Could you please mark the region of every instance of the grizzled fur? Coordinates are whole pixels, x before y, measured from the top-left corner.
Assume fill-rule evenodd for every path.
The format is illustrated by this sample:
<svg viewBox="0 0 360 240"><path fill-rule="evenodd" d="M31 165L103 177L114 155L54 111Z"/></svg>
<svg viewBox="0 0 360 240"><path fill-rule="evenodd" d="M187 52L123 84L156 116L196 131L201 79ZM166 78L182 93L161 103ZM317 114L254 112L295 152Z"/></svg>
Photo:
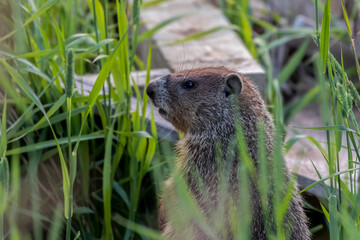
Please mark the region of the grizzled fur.
<svg viewBox="0 0 360 240"><path fill-rule="evenodd" d="M204 216L209 217L210 224L214 223L210 218L220 207L223 196L219 194L219 176L224 175L228 177L227 190L233 198L225 203L235 203L235 209L238 196L238 171L239 160L238 153L230 150L237 148L234 140L236 120L241 122L248 147L249 154L256 167L258 162L257 137L257 126L259 121L263 122L265 126L267 151L269 156L273 149L274 128L272 119L256 87L245 77L224 67L219 68L202 68L170 74L150 83L147 88L147 92L153 104L159 108L159 113L177 129L184 134L184 138L178 143L177 147L179 154L176 167L185 180L190 192L196 200ZM180 229L175 227L176 220L173 216L180 207L175 187L174 174L165 183L164 192L159 202L160 206L159 221L161 229L164 235L173 239L192 239L205 240L210 238L203 230L185 219ZM284 220L284 225L290 239L295 240L310 240L306 217L303 211L300 196L294 196ZM259 195L254 183L250 181L250 200L252 215L252 239L266 239L265 225L274 227L274 222L265 223ZM231 206L226 205L223 219L216 219L226 224L229 231L217 235L217 239L232 239L233 235L229 226L229 214ZM220 168L216 160L217 156L217 148L218 144L225 153L234 153L224 155L223 163L224 167ZM284 167L286 180L290 178L288 170ZM196 176L200 176L201 182L201 188ZM239 103L234 106L234 102Z"/></svg>

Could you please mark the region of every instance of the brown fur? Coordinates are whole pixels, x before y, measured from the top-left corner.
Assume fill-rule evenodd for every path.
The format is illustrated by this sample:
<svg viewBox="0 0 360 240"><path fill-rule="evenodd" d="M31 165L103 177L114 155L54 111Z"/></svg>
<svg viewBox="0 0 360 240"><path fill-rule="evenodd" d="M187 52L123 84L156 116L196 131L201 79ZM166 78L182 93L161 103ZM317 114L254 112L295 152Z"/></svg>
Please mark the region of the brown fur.
<svg viewBox="0 0 360 240"><path fill-rule="evenodd" d="M151 82L147 88L147 92L153 104L158 107L161 115L177 129L184 134L184 138L177 144L178 155L176 172L179 172L210 226L214 226L216 239L233 239L233 229L231 225L230 216L233 210L239 211L239 181L238 168L240 163L238 143L234 139L237 122L241 123L248 148L249 155L256 167L258 162L257 135L257 125L261 120L265 126L267 151L269 157L272 151L274 139L274 128L272 119L256 87L246 77L226 68L204 68L174 73ZM190 219L182 215L181 206L175 184L175 172L166 182L160 204L159 224L164 235L173 239L212 239L207 233ZM287 235L292 240L309 239L309 232L306 225L307 220L303 211L300 196L294 196L284 220L284 224ZM273 220L265 223L259 194L254 182L250 179L250 202L252 213L252 239L266 239L266 228L272 230L275 224ZM226 179L226 196L219 192L221 185L220 179ZM220 165L217 161L218 147L222 150ZM191 89L184 86L190 79L194 85ZM219 221L227 229L224 233L220 231ZM290 175L288 171L284 166L285 178L289 179ZM233 86L228 79L235 74ZM272 206L268 203L270 211Z"/></svg>

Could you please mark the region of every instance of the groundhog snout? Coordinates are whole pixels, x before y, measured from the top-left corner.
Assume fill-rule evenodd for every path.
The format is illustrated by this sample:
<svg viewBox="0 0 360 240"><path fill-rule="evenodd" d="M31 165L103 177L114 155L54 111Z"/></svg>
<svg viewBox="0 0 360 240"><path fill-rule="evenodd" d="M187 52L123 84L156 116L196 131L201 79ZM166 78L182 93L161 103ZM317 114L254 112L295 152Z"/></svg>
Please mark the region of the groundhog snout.
<svg viewBox="0 0 360 240"><path fill-rule="evenodd" d="M163 76L165 77L162 77L149 83L146 89L146 92L150 99L153 104L157 107L167 108L166 107L166 100L168 95L166 87L167 80L168 76Z"/></svg>
<svg viewBox="0 0 360 240"><path fill-rule="evenodd" d="M155 89L155 85L153 81L152 83L151 83L147 86L146 91L147 94L151 100L154 100L156 95Z"/></svg>

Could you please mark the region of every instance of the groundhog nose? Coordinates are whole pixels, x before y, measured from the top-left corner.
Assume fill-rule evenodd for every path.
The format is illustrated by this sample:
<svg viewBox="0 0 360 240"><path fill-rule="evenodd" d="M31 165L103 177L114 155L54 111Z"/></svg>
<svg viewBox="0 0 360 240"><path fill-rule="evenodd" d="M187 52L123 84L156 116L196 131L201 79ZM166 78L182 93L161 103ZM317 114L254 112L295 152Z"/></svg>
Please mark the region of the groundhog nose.
<svg viewBox="0 0 360 240"><path fill-rule="evenodd" d="M147 95L152 99L156 98L155 97L155 90L154 85L150 83L147 87L146 90Z"/></svg>

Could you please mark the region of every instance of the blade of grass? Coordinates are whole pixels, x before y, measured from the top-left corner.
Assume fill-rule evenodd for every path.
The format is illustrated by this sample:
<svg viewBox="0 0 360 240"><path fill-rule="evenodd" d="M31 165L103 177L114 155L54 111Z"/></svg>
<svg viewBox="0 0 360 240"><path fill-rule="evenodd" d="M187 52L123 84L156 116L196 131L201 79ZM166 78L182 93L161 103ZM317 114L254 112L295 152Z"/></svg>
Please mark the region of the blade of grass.
<svg viewBox="0 0 360 240"><path fill-rule="evenodd" d="M43 124L35 124L39 126L33 127L35 126L30 126L19 131L10 132L8 135L8 139L9 143L18 141L21 137L18 136L24 136L33 131L38 130L44 128L48 126L48 123L46 122L41 123ZM68 113L66 112L64 113L58 114L54 116L53 116L49 119L52 125L53 125L62 121L66 119ZM86 110L86 107L81 107L79 108L73 109L71 114L72 116L76 116ZM39 111L38 110L35 110L31 113L35 113ZM49 115L50 110L46 113Z"/></svg>
<svg viewBox="0 0 360 240"><path fill-rule="evenodd" d="M61 56L63 61L65 61L65 53L64 38L63 34L58 25L55 19L53 18L52 20L57 37L59 49L60 49Z"/></svg>
<svg viewBox="0 0 360 240"><path fill-rule="evenodd" d="M289 151L296 142L302 139L307 137L307 135L296 135L292 137L285 142L284 147L285 154L289 152Z"/></svg>
<svg viewBox="0 0 360 240"><path fill-rule="evenodd" d="M103 239L111 239L113 234L112 232L111 219L111 205L112 185L111 178L112 146L113 130L113 126L107 131L105 150L104 162L103 177L103 195L104 217L104 230Z"/></svg>
<svg viewBox="0 0 360 240"><path fill-rule="evenodd" d="M284 123L287 124L289 123L294 116L298 113L306 106L314 100L318 94L320 90L320 86L318 85L314 87L298 100L297 100L286 105L284 111Z"/></svg>
<svg viewBox="0 0 360 240"><path fill-rule="evenodd" d="M139 26L139 21L140 9L142 2L141 0L133 0L132 11L132 16L131 14L133 24L132 35L132 46L130 56L130 60L129 65L130 63L129 69L131 70L133 66L134 58L136 50L138 34Z"/></svg>
<svg viewBox="0 0 360 240"><path fill-rule="evenodd" d="M330 218L329 214L327 210L323 205L324 204L320 203L321 208L328 222L330 223Z"/></svg>
<svg viewBox="0 0 360 240"><path fill-rule="evenodd" d="M335 195L331 195L329 201L329 212L330 220L329 225L330 233L330 240L336 240L340 239L340 234L339 227L340 229L339 223L337 207L337 198Z"/></svg>
<svg viewBox="0 0 360 240"><path fill-rule="evenodd" d="M326 70L327 60L329 48L330 27L331 13L331 2L330 0L326 0L326 1L322 22L320 37L320 45L321 67L323 74Z"/></svg>
<svg viewBox="0 0 360 240"><path fill-rule="evenodd" d="M1 128L0 131L0 136L1 134L0 141L0 159L1 159L6 156L5 155L7 150L7 140L6 123L6 118L7 100L5 95L4 100L3 109L2 118L0 121Z"/></svg>
<svg viewBox="0 0 360 240"><path fill-rule="evenodd" d="M1 127L0 150L0 187L2 191L0 191L1 195L0 196L0 203L5 204L3 203L7 203L8 194L9 186L9 178L10 180L9 173L9 166L7 158L5 156L7 148L6 124L6 97L5 95L4 101L2 117L2 119L0 122ZM4 215L2 211L0 209L0 239L5 239L4 236L5 236L4 229Z"/></svg>
<svg viewBox="0 0 360 240"><path fill-rule="evenodd" d="M157 32L161 29L170 24L181 19L182 18L187 16L191 14L192 13L187 13L189 14L185 14L173 17L166 20L160 23L153 28L149 30L144 32L140 35L138 37L137 42L138 44L145 40L149 39L150 38Z"/></svg>
<svg viewBox="0 0 360 240"><path fill-rule="evenodd" d="M41 125L44 125L48 117L50 119L50 118L60 107L64 104L66 99L66 95L64 95L60 97L49 110L46 114L47 118L44 115L38 122L38 123L19 136L13 139L11 139L11 143L12 142L16 141L22 138L31 132L35 131L35 130L40 128ZM50 120L50 124L52 121Z"/></svg>
<svg viewBox="0 0 360 240"><path fill-rule="evenodd" d="M268 205L269 195L269 188L272 187L268 185L268 182L271 182L269 171L269 163L267 154L266 149L266 140L265 134L264 123L259 123L258 126L258 141L259 151L258 149L259 155L259 169L260 177L257 179L258 183L261 201L262 209L264 213L264 217L266 221L268 221L270 217L270 210Z"/></svg>
<svg viewBox="0 0 360 240"><path fill-rule="evenodd" d="M343 10L343 14L347 29L348 34L351 41L353 51L354 55L354 59L356 64L356 68L358 76L359 81L360 79L360 68L356 50L354 40L352 37L352 32L346 8L344 5L344 4L343 0L341 0L342 10Z"/></svg>
<svg viewBox="0 0 360 240"><path fill-rule="evenodd" d="M146 87L144 87L143 98L142 116L141 126L144 131L146 128L145 123L147 106L148 104L148 96L146 93ZM152 42L150 42L149 50L148 54L147 65L146 77L145 86L146 86L149 84L150 80L151 60L152 54Z"/></svg>
<svg viewBox="0 0 360 240"><path fill-rule="evenodd" d="M305 55L308 48L309 43L309 39L307 39L300 47L291 58L277 77L279 82L280 86L290 77L299 65L304 56Z"/></svg>
<svg viewBox="0 0 360 240"><path fill-rule="evenodd" d="M0 61L5 67L13 78L13 79L24 92L26 96L30 98L36 105L39 108L46 118L48 122L54 138L57 148L58 148L61 165L63 177L64 204L64 214L66 218L69 217L68 214L70 206L68 201L69 193L69 188L70 182L67 168L64 157L54 130L53 129L49 119L47 117L45 110L36 94L33 91L28 84L22 77L18 72L17 72L1 58L0 57Z"/></svg>
<svg viewBox="0 0 360 240"><path fill-rule="evenodd" d="M240 10L241 31L241 32L244 42L252 55L253 56L256 58L257 58L257 53L255 45L253 40L252 33L252 27L249 20L247 12L248 8L247 7L247 1L242 1L243 5L239 10Z"/></svg>
<svg viewBox="0 0 360 240"><path fill-rule="evenodd" d="M121 186L121 185L116 182L115 180L113 183L113 188L116 193L122 198L128 208L130 207L129 199L126 192Z"/></svg>
<svg viewBox="0 0 360 240"><path fill-rule="evenodd" d="M335 131L343 131L355 133L358 136L360 136L360 133L359 133L354 130L344 126L322 126L318 127L296 127L294 128L307 129L318 130Z"/></svg>
<svg viewBox="0 0 360 240"><path fill-rule="evenodd" d="M63 145L68 143L68 141L67 137L63 137L65 138L61 138L57 139L57 143L55 140L50 140L36 143L16 148L11 149L6 152L6 156L29 152L43 149L57 146L58 145ZM102 131L98 131L100 132L93 132L93 133L81 136L80 139L76 136L71 137L71 143L75 143L78 141L86 141L98 139L103 139L104 135Z"/></svg>
<svg viewBox="0 0 360 240"><path fill-rule="evenodd" d="M150 134L145 131L141 131L125 132L113 130L113 132L119 135L126 136L126 137L130 137L147 138L151 139L153 138Z"/></svg>
<svg viewBox="0 0 360 240"><path fill-rule="evenodd" d="M100 102L100 101L97 100L95 103L98 111L98 115L99 115L102 123L102 127L104 130L106 134L107 129L108 131L107 121L105 113L103 106Z"/></svg>
<svg viewBox="0 0 360 240"><path fill-rule="evenodd" d="M351 168L353 169L348 169L341 171L337 172L326 177L321 179L320 180L315 182L311 184L307 187L298 192L297 195L302 193L324 182L329 179L342 174L355 171L360 169L360 168Z"/></svg>
<svg viewBox="0 0 360 240"><path fill-rule="evenodd" d="M321 183L325 191L325 196L330 196L330 190L328 186L323 182L324 183ZM312 160L310 159L312 165L315 170L317 175L319 179L322 179L322 177L320 173Z"/></svg>
<svg viewBox="0 0 360 240"><path fill-rule="evenodd" d="M148 238L158 240L168 240L168 238L164 237L161 233L156 231L152 229L133 222L130 223L127 219L123 217L118 214L116 214L113 219L116 223L120 225L120 226L127 227L131 228L131 230L136 232L142 236L146 236Z"/></svg>
<svg viewBox="0 0 360 240"><path fill-rule="evenodd" d="M176 191L176 194L179 198L179 203L182 207L179 209L185 209L188 211L184 211L184 214L189 215L190 219L193 219L200 228L212 239L217 239L217 235L215 229L211 228L211 227L207 222L205 217L194 198L190 193L184 181L179 174L176 174L174 179Z"/></svg>
<svg viewBox="0 0 360 240"><path fill-rule="evenodd" d="M220 26L212 28L208 30L203 31L193 34L182 39L180 39L166 45L175 45L183 43L189 41L195 40L206 36L221 30L226 29L230 29L234 30L238 29L238 27L234 25L229 25L231 26Z"/></svg>
<svg viewBox="0 0 360 240"><path fill-rule="evenodd" d="M62 239L60 238L63 226L62 221L61 214L61 210L58 206L58 209L57 207L54 214L54 218L53 220L48 234L48 238L46 239L53 240L58 240Z"/></svg>
<svg viewBox="0 0 360 240"><path fill-rule="evenodd" d="M99 30L100 34L100 38L97 39L100 41L106 39L105 20L104 10L102 5L99 0L92 0L95 8L94 10L96 15L96 19L95 22L97 25L97 29Z"/></svg>
<svg viewBox="0 0 360 240"><path fill-rule="evenodd" d="M4 235L5 237L4 228L4 216L5 216L4 212L8 203L9 182L9 166L8 161L6 157L2 157L0 160L0 194L1 192L0 199L0 237L5 240Z"/></svg>
<svg viewBox="0 0 360 240"><path fill-rule="evenodd" d="M30 18L28 18L22 26L22 28L25 28L26 26L37 18L39 17L50 9L55 4L59 1L57 0L49 0L44 4L34 13L33 14ZM0 39L0 43L7 39L13 35L18 31L21 29L16 29L11 32L7 34L1 38Z"/></svg>
<svg viewBox="0 0 360 240"><path fill-rule="evenodd" d="M95 44L94 45L87 49L82 49L81 48L81 52L76 54L75 59L82 59L86 57L91 53L97 50L102 47L110 44L114 42L114 39L105 39ZM80 49L77 49L77 53L80 50Z"/></svg>
<svg viewBox="0 0 360 240"><path fill-rule="evenodd" d="M88 98L87 109L86 113L81 125L79 133L79 140L81 136L84 125L89 114L98 97L99 93L102 88L107 77L110 72L115 60L119 53L121 44L126 35L127 35L129 29L128 27L126 31L124 34L118 42L116 46L114 47L113 51L109 57L104 64L96 80ZM80 142L78 141L75 146L73 150L73 155L76 155L79 143Z"/></svg>
<svg viewBox="0 0 360 240"><path fill-rule="evenodd" d="M66 55L66 66L67 64L66 73L65 87L66 99L67 105L66 106L68 115L67 116L67 126L68 148L69 167L70 175L70 179L69 202L70 206L68 214L66 232L66 240L70 240L71 232L71 220L73 212L73 185L75 180L76 174L77 165L76 156L72 155L71 131L72 126L71 125L71 112L72 104L71 102L73 93L74 81L74 51L70 48Z"/></svg>

